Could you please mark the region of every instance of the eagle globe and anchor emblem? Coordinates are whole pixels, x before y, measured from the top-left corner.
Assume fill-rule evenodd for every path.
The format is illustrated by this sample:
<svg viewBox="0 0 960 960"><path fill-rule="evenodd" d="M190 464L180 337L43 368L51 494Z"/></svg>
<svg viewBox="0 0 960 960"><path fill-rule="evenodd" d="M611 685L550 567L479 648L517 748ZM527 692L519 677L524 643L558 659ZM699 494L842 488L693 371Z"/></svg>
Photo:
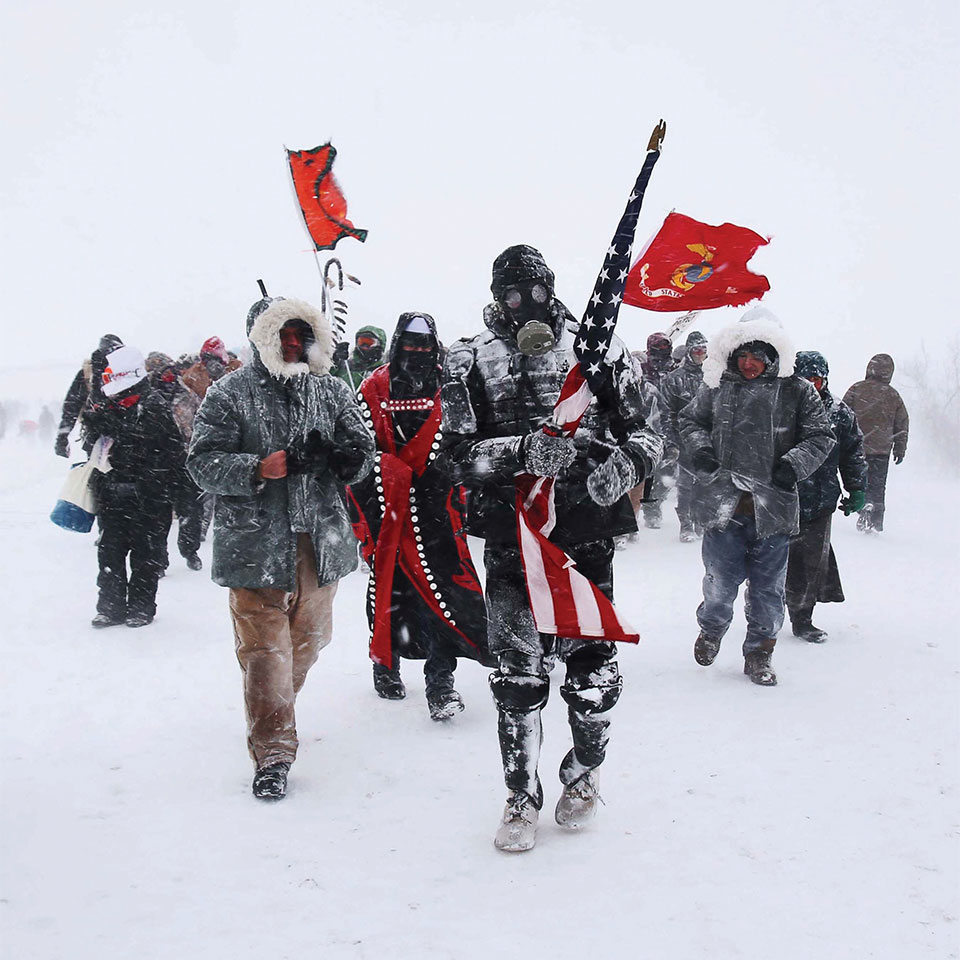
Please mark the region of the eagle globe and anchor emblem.
<svg viewBox="0 0 960 960"><path fill-rule="evenodd" d="M709 279L714 274L714 268L711 263L714 256L714 250L701 243L685 245L690 251L700 256L702 262L691 264L684 264L677 268L671 278L672 285L682 290L690 290L697 284Z"/></svg>

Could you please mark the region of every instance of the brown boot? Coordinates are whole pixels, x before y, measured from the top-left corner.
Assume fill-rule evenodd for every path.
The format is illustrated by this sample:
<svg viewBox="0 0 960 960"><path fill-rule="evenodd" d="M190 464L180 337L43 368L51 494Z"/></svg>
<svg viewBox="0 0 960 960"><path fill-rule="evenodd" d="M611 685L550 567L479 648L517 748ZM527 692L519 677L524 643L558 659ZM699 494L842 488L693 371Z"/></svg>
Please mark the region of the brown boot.
<svg viewBox="0 0 960 960"><path fill-rule="evenodd" d="M777 684L777 677L771 665L772 652L758 651L745 655L744 672L754 684L766 686L773 686Z"/></svg>

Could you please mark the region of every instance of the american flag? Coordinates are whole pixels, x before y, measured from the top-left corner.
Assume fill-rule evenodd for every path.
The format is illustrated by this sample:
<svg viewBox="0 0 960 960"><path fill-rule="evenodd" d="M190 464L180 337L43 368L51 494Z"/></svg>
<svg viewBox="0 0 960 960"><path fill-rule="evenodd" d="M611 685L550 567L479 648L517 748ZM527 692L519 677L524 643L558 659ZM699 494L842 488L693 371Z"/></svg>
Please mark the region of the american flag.
<svg viewBox="0 0 960 960"><path fill-rule="evenodd" d="M616 611L611 601L590 581L576 570L575 561L548 539L556 523L553 478L522 475L516 478L516 508L519 545L533 618L539 632L563 637L639 642L639 635ZM659 156L659 150L649 150L596 282L577 335L574 350L579 362L570 369L553 412L553 431L572 438L593 396L602 397L614 389L613 369L607 359L630 266L630 257L642 199L653 168Z"/></svg>

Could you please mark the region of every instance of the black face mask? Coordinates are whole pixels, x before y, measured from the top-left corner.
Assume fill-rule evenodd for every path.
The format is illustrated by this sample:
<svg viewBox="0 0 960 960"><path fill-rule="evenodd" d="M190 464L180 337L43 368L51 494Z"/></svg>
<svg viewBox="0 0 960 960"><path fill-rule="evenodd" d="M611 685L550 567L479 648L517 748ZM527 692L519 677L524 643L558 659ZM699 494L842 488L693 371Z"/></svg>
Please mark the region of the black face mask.
<svg viewBox="0 0 960 960"><path fill-rule="evenodd" d="M501 295L500 305L515 334L517 344L522 353L529 356L539 356L549 351L555 345L555 336L549 324L550 315L551 291L544 281L536 280L521 281L506 288Z"/></svg>
<svg viewBox="0 0 960 960"><path fill-rule="evenodd" d="M378 342L368 346L363 346L357 345L356 348L362 357L369 362L376 362L381 360L383 349L381 344Z"/></svg>

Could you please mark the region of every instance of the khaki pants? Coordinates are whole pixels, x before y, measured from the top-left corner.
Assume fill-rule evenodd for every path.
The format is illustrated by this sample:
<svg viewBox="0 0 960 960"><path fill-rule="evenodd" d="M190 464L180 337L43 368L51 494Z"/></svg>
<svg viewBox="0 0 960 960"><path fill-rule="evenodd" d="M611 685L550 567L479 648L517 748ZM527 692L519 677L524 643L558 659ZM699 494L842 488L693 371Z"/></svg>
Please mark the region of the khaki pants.
<svg viewBox="0 0 960 960"><path fill-rule="evenodd" d="M231 588L229 601L238 658L243 676L248 748L257 768L280 762L293 763L298 747L294 709L295 699L320 651L330 641L332 629L332 605L338 582L318 587L314 550L308 534L297 534L296 590Z"/></svg>

